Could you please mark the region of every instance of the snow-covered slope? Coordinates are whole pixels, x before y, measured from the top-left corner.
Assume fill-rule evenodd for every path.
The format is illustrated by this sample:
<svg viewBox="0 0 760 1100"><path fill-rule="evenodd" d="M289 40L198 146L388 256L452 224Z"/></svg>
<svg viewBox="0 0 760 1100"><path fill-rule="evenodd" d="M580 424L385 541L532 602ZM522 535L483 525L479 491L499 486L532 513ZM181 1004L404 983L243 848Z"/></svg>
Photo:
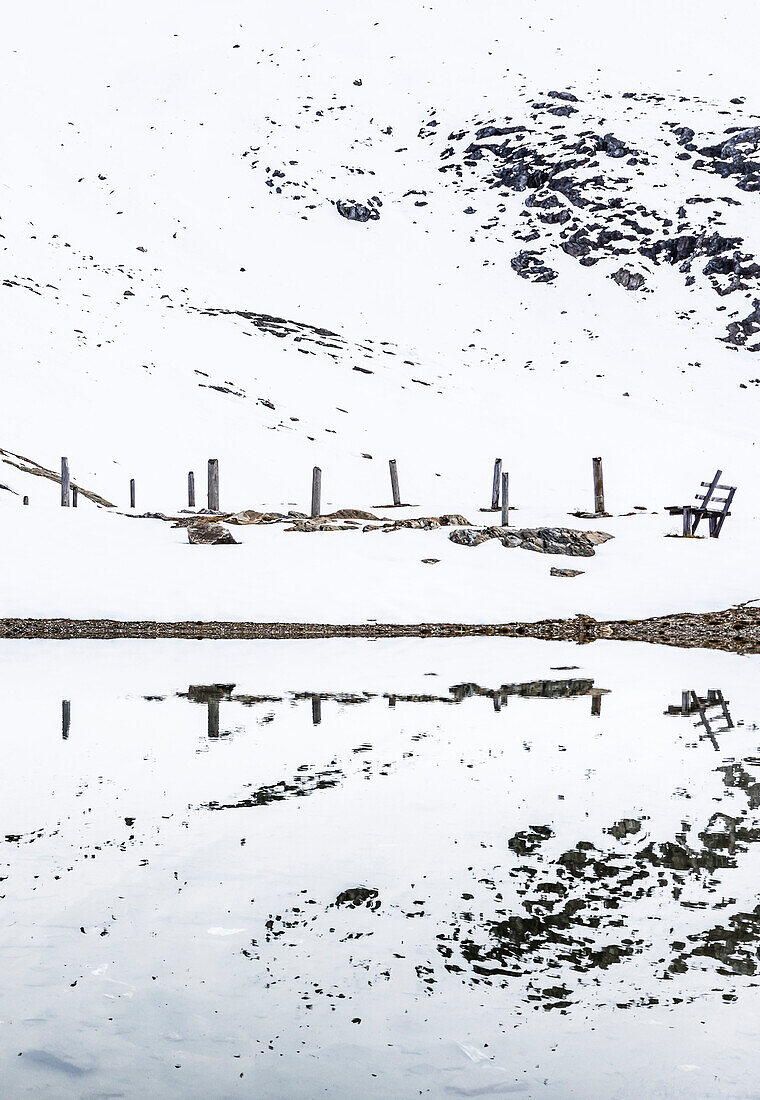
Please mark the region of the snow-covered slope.
<svg viewBox="0 0 760 1100"><path fill-rule="evenodd" d="M524 4L520 7L393 3L375 11L343 3L277 9L230 4L137 4L118 14L95 4L3 15L0 210L0 523L4 558L0 602L4 614L352 620L531 617L574 612L621 615L718 606L755 596L751 551L760 500L755 478L760 322L753 320L760 291L760 138L751 10L646 3L614 22L604 4ZM446 531L311 535L247 527L236 550L189 548L183 529L120 517L84 497L76 514L60 510L56 482L29 472L34 462L53 472L65 453L77 484L125 510L130 477L136 478L138 511L174 513L185 505L186 471L195 470L201 503L206 458L220 460L222 508L308 509L312 465L323 468L323 509L375 507L389 502L387 459L397 458L403 498L419 506L405 516L457 512L480 524L496 455L510 473L516 524L593 526L567 514L591 506L591 456L604 457L608 507L617 517L639 504L659 513L597 522L615 536L573 582L548 578L552 560L491 545L469 550L449 543ZM661 505L686 502L718 466L740 491L720 543L663 540L676 527Z"/></svg>

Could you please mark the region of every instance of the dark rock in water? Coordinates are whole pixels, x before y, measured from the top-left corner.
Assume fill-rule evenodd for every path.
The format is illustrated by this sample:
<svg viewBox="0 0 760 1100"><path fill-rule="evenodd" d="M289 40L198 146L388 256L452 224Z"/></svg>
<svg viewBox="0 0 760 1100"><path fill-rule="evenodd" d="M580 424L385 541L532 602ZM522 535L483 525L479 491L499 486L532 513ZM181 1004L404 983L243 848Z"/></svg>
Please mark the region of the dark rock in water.
<svg viewBox="0 0 760 1100"><path fill-rule="evenodd" d="M549 113L556 116L567 117L574 113L577 113L577 109L569 105L562 106L550 108Z"/></svg>
<svg viewBox="0 0 760 1100"><path fill-rule="evenodd" d="M578 97L571 93L566 91L560 91L552 90L547 93L548 97L560 99L567 102L575 103L579 102Z"/></svg>
<svg viewBox="0 0 760 1100"><path fill-rule="evenodd" d="M238 543L229 531L220 524L207 522L190 524L187 528L188 540L191 544L204 545L237 545Z"/></svg>
<svg viewBox="0 0 760 1100"><path fill-rule="evenodd" d="M545 283L552 282L557 276L557 272L550 268L541 261L537 252L527 250L523 250L510 261L512 269L522 278L537 283Z"/></svg>
<svg viewBox="0 0 760 1100"><path fill-rule="evenodd" d="M611 278L619 285L628 290L639 290L646 280L641 273L631 272L622 267L621 269L611 275Z"/></svg>
<svg viewBox="0 0 760 1100"><path fill-rule="evenodd" d="M348 905L349 907L354 908L363 905L368 905L376 899L378 899L379 891L374 888L368 888L359 886L345 890L338 895L335 902L336 906Z"/></svg>
<svg viewBox="0 0 760 1100"><path fill-rule="evenodd" d="M622 840L629 835L633 835L641 831L642 825L638 819L624 818L609 827L606 831L617 839Z"/></svg>
<svg viewBox="0 0 760 1100"><path fill-rule="evenodd" d="M178 693L179 697L186 698L195 703L206 703L225 700L229 700L235 684L226 684L217 683L205 685L189 685L187 693Z"/></svg>
<svg viewBox="0 0 760 1100"><path fill-rule="evenodd" d="M354 201L348 201L338 200L336 204L336 208L339 214L346 219L364 223L370 220L378 220L380 216L378 211L370 207Z"/></svg>
<svg viewBox="0 0 760 1100"><path fill-rule="evenodd" d="M538 849L543 842L554 836L553 830L548 826L532 826L528 829L517 832L508 842L508 847L520 856L531 854Z"/></svg>

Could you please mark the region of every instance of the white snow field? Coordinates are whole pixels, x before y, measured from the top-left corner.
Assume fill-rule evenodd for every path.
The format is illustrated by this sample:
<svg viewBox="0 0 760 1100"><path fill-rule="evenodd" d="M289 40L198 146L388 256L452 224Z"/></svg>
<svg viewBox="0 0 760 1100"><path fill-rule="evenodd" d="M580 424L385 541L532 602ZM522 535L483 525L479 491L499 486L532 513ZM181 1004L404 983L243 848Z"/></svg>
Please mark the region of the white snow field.
<svg viewBox="0 0 760 1100"><path fill-rule="evenodd" d="M643 4L630 12L595 3L315 5L133 4L125 11L85 2L7 9L1 27L0 343L0 605L3 615L338 621L529 619L582 611L600 617L715 608L756 597L754 540L760 506L755 442L760 364L752 321L725 343L729 327L750 318L760 289L758 201L752 171L758 98L751 5ZM220 461L221 508L308 511L312 466L323 470L323 511L389 504L388 458L397 458L406 517L458 513L484 524L495 457L509 470L513 525L598 527L614 535L574 580L550 578L549 568L580 563L490 544L468 549L448 542L448 531L377 533L286 533L282 526L234 528L239 547L188 546L186 532L159 521L124 519L80 496L77 511L60 509L57 483L18 470L18 454L54 472L67 455L75 482L128 512L129 478L136 479L137 511L177 514L191 468L204 506L206 459ZM720 540L665 540L680 529L662 505L687 503L718 467L738 494ZM575 521L568 512L592 509L591 457L604 458L607 509L617 517L643 504L647 515ZM685 236L697 241L684 269L662 250ZM645 278L642 288L627 290L609 277L623 269ZM338 213L337 202L360 203L370 220L352 221ZM741 145L701 155L740 131ZM491 140L475 136L487 127L515 132Z"/></svg>
<svg viewBox="0 0 760 1100"><path fill-rule="evenodd" d="M634 15L596 3L491 4L274 5L136 4L118 13L95 3L10 9L2 15L3 166L0 199L2 613L6 615L345 621L534 618L559 614L628 615L721 607L757 596L752 560L760 497L757 484L758 357L751 322L726 344L728 326L749 319L760 284L752 251L760 247L753 156L758 91L751 42L758 15L741 4L725 13L708 4L640 4ZM18 470L18 454L55 472L66 454L76 483L126 511L134 476L138 510L173 514L186 504L186 471L194 469L203 506L207 458L219 458L222 509L308 510L312 465L323 469L322 511L389 503L388 458L397 459L406 517L456 513L482 525L496 455L509 475L513 525L584 527L567 513L593 509L591 456L604 456L607 507L616 517L642 504L651 514L585 522L615 535L572 581L548 576L550 566L577 563L492 545L469 549L450 544L447 530L352 534L238 527L239 548L189 547L186 532L156 521L122 518L80 496L77 512L60 508L57 484ZM720 540L663 540L680 526L661 506L687 503L718 467L739 492ZM741 130L741 170L733 146L694 167L704 147L727 140ZM697 240L685 264L668 262L669 239ZM501 151L476 135L486 127L511 132ZM340 217L338 201L359 203L368 221ZM629 290L609 277L625 268L646 282ZM730 63L715 43L730 42Z"/></svg>

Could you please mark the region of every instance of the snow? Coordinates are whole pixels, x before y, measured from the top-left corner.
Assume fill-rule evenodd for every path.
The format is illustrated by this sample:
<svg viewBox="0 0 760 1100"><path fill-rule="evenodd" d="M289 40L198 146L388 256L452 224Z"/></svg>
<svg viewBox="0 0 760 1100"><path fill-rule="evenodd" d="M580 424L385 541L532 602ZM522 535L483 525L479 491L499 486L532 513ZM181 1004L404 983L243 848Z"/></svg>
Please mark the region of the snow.
<svg viewBox="0 0 760 1100"><path fill-rule="evenodd" d="M15 102L1 123L6 159L0 199L2 287L0 447L56 470L66 454L75 480L125 509L130 477L137 481L138 509L171 513L183 506L187 471L194 469L201 504L207 458L220 458L222 507L307 510L312 465L322 467L325 507L373 507L389 499L387 460L397 458L403 495L422 516L456 511L482 523L494 457L502 457L521 525L569 525L567 512L591 507L591 456L604 457L608 508L617 515L641 503L660 515L599 522L615 536L575 581L548 580L549 566L571 564L488 546L469 551L449 545L445 533L311 536L240 528L240 549L187 548L182 532L97 511L82 498L76 515L61 513L54 484L20 473L0 457L0 494L3 561L0 601L4 614L336 621L535 618L583 611L601 617L711 608L755 597L751 549L760 501L753 477L758 395L752 354L717 342L728 316L743 315L745 295L731 296L723 316L710 289L686 290L677 271L649 264L653 295L629 293L559 252L549 260L561 274L552 286L526 284L508 266L520 243L479 232L461 212L468 197L487 219L496 195L458 193L439 175L437 153L415 135L433 106L444 127L517 110L550 87L573 86L585 115L599 109L598 125L661 157L632 184L639 203L674 210L689 194L738 196L742 205L722 208L724 231L758 245L752 195L667 158L661 140L666 120L720 133L735 115L749 122L757 82L746 11L718 12L710 5L639 5L635 19L612 19L602 4L527 4L514 14L489 4L478 15L447 5L389 4L380 13L335 5L250 13L230 3L214 11L192 4L132 7L117 22L99 5L83 4L75 27L67 12L48 4L44 21L25 9L5 13L3 84ZM667 541L663 504L686 503L717 467L740 491L719 544ZM197 313L206 307L259 311L337 332L339 348L322 347L302 332L278 338L242 318ZM252 159L293 168L313 189L314 211L265 187ZM380 221L360 226L337 216L333 200L385 195ZM731 41L731 66L709 63L719 31ZM665 107L620 98L623 89L664 94ZM412 189L430 190L428 207L417 209L400 196ZM523 208L520 197L507 203L515 225ZM726 107L739 94L747 107Z"/></svg>

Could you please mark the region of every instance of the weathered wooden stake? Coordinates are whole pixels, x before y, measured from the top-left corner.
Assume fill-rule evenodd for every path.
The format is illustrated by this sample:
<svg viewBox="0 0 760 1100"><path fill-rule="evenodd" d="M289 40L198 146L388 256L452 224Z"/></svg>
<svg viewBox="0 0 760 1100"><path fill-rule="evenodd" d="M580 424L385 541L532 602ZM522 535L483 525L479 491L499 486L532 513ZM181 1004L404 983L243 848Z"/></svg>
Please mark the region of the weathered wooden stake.
<svg viewBox="0 0 760 1100"><path fill-rule="evenodd" d="M75 509L78 505L78 487L75 485L71 487L72 505Z"/></svg>
<svg viewBox="0 0 760 1100"><path fill-rule="evenodd" d="M598 718L601 714L602 696L599 694L592 695L591 710L591 715Z"/></svg>
<svg viewBox="0 0 760 1100"><path fill-rule="evenodd" d="M130 507L135 508L135 478L130 479Z"/></svg>
<svg viewBox="0 0 760 1100"><path fill-rule="evenodd" d="M393 505L398 507L401 503L398 480L397 467L396 459L390 459L389 463L392 491Z"/></svg>
<svg viewBox="0 0 760 1100"><path fill-rule="evenodd" d="M316 696L312 696L312 723L315 727L321 723L321 699Z"/></svg>
<svg viewBox="0 0 760 1100"><path fill-rule="evenodd" d="M209 739L217 739L219 736L219 700L213 700L209 699L207 705L208 709L207 728L207 734Z"/></svg>
<svg viewBox="0 0 760 1100"><path fill-rule="evenodd" d="M508 514L509 508L509 473L503 473L501 479L501 525L505 527L509 525L509 518Z"/></svg>
<svg viewBox="0 0 760 1100"><path fill-rule="evenodd" d="M193 471L188 471L188 508L195 508L195 480Z"/></svg>
<svg viewBox="0 0 760 1100"><path fill-rule="evenodd" d="M67 740L69 736L71 712L71 704L69 700L62 700L62 739Z"/></svg>
<svg viewBox="0 0 760 1100"><path fill-rule="evenodd" d="M217 459L208 459L208 509L211 511L219 511L219 472Z"/></svg>
<svg viewBox="0 0 760 1100"><path fill-rule="evenodd" d="M315 466L313 469L311 509L311 515L313 519L321 515L321 469Z"/></svg>
<svg viewBox="0 0 760 1100"><path fill-rule="evenodd" d="M494 470L492 492L492 500L491 507L494 511L498 510L499 504L499 497L502 473L502 459L496 458L494 465Z"/></svg>
<svg viewBox="0 0 760 1100"><path fill-rule="evenodd" d="M600 515L605 512L605 508L603 478L602 461L601 457L593 458L593 474L594 486L595 514Z"/></svg>
<svg viewBox="0 0 760 1100"><path fill-rule="evenodd" d="M29 503L29 498L28 496L24 496L23 499L23 505L27 506Z"/></svg>
<svg viewBox="0 0 760 1100"><path fill-rule="evenodd" d="M69 507L69 502L70 478L68 457L61 457L61 507Z"/></svg>

